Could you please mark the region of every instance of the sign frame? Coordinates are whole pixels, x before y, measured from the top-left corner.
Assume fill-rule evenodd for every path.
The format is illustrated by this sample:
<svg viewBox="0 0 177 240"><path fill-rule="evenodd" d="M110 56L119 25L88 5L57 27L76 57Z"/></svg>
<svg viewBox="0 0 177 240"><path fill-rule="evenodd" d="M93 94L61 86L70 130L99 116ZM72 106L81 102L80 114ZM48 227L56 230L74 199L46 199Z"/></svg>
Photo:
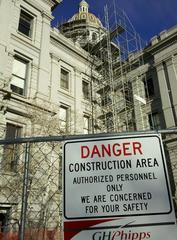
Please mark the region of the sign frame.
<svg viewBox="0 0 177 240"><path fill-rule="evenodd" d="M64 145L64 159L63 163L64 169L64 179L63 183L64 195L64 199L63 197L64 203L63 208L64 218L69 220L78 219L83 219L102 218L110 218L119 217L142 216L161 215L170 214L172 211L172 201L171 197L169 184L169 180L167 176L167 167L166 167L164 151L163 152L161 138L159 135L160 134L143 134L141 135L129 135L131 136L126 135L125 137L121 136L105 137L100 139L100 138L87 139L81 140L71 141L67 141ZM167 192L168 196L170 210L166 212L157 212L149 213L143 214L145 213L131 214L122 214L106 216L101 216L97 214L95 215L97 216L89 216L81 217L83 216L77 217L68 217L66 213L67 204L66 203L66 184L65 186L66 180L66 164L65 164L67 160L66 157L67 145L69 144L93 142L100 142L106 140L115 140L132 139L147 138L151 138L154 137L158 138L159 145L161 153L161 155L163 166L164 175L166 183Z"/></svg>
<svg viewBox="0 0 177 240"><path fill-rule="evenodd" d="M140 239L140 240L148 238L153 240L162 238L170 233L171 239L176 239L177 229L176 221L173 203L169 176L161 134L157 133L140 133L135 135L130 133L125 135L110 135L102 137L97 136L90 138L73 139L65 142L63 148L63 218L64 239L66 240L99 239L109 239L114 240L131 238L132 239ZM165 186L167 197L164 197L164 201L168 201L168 211L145 213L120 214L119 212L115 215L100 215L82 216L82 214L78 216L71 216L67 214L67 183L67 176L69 169L67 173L68 149L69 144L74 144L87 143L116 140L143 139L141 138L149 139L153 137L157 138L158 146L157 156L160 156L160 169L163 169L163 183ZM165 209L166 203L159 209ZM74 159L71 151L70 160ZM76 147L71 150L77 151ZM76 162L81 159L76 158ZM157 178L160 183L160 179L157 177ZM73 183L71 180L71 186ZM154 194L153 190L151 194ZM154 204L157 204L156 200Z"/></svg>

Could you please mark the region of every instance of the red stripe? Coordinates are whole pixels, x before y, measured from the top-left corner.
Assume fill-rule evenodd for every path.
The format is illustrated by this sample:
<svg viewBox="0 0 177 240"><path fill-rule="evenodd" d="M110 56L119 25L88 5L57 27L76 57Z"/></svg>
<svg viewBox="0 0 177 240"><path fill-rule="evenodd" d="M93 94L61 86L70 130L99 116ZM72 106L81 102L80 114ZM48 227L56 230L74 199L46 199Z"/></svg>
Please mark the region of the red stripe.
<svg viewBox="0 0 177 240"><path fill-rule="evenodd" d="M109 219L93 220L89 220L83 221L85 220L79 221L70 221L64 222L64 240L69 240L78 233L83 230L86 229L90 228L92 226L102 223L110 221L117 220L117 219L113 218L115 219Z"/></svg>

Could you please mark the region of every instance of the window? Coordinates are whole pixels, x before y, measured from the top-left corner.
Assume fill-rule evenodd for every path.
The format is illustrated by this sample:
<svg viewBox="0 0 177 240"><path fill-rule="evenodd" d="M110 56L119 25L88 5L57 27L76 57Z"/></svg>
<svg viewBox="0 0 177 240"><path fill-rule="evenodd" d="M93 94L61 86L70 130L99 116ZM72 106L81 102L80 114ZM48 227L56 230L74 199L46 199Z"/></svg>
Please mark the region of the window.
<svg viewBox="0 0 177 240"><path fill-rule="evenodd" d="M84 127L83 125L84 134L88 134L90 131L90 120L89 116L84 116Z"/></svg>
<svg viewBox="0 0 177 240"><path fill-rule="evenodd" d="M33 16L32 16L23 10L21 10L19 22L18 30L25 35L29 37L33 36L32 35L32 28L33 20Z"/></svg>
<svg viewBox="0 0 177 240"><path fill-rule="evenodd" d="M61 88L66 89L64 90L69 90L69 72L63 69L61 69L61 80L60 84Z"/></svg>
<svg viewBox="0 0 177 240"><path fill-rule="evenodd" d="M160 122L159 114L157 113L153 113L148 115L149 121L150 129L161 129Z"/></svg>
<svg viewBox="0 0 177 240"><path fill-rule="evenodd" d="M92 35L92 40L95 41L97 40L97 35L98 34L94 33Z"/></svg>
<svg viewBox="0 0 177 240"><path fill-rule="evenodd" d="M14 58L12 73L11 88L12 92L14 92L21 95L25 95L25 89L26 79L27 67L28 63L25 61L17 57Z"/></svg>
<svg viewBox="0 0 177 240"><path fill-rule="evenodd" d="M9 231L9 222L10 212L11 208L9 207L2 207L1 205L0 210L0 231L1 233L5 233L5 232Z"/></svg>
<svg viewBox="0 0 177 240"><path fill-rule="evenodd" d="M89 100L90 98L90 84L86 81L82 81L82 85L83 97L84 99Z"/></svg>
<svg viewBox="0 0 177 240"><path fill-rule="evenodd" d="M102 95L101 101L101 105L104 107L110 105L108 104L112 104L111 95L109 94L104 94L106 95Z"/></svg>
<svg viewBox="0 0 177 240"><path fill-rule="evenodd" d="M6 171L11 171L16 172L17 168L17 164L20 156L19 149L19 144L8 144L4 146L4 158L2 164L3 169ZM11 140L21 136L22 128L19 126L14 125L9 123L7 123L6 128L6 139Z"/></svg>
<svg viewBox="0 0 177 240"><path fill-rule="evenodd" d="M152 98L153 97L155 92L154 93L154 88L153 79L151 78L148 79L144 81L145 94L146 98Z"/></svg>
<svg viewBox="0 0 177 240"><path fill-rule="evenodd" d="M68 116L69 118L68 113L68 109L69 111L68 107L62 106L60 106L59 118L60 120L60 128L62 132L67 132L68 130Z"/></svg>

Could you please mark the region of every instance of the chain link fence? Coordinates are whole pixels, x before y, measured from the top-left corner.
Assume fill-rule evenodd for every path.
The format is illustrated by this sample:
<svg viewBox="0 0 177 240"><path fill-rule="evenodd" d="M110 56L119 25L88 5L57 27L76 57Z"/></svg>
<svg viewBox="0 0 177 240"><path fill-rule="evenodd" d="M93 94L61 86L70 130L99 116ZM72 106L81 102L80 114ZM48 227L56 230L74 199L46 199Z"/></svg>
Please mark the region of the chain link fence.
<svg viewBox="0 0 177 240"><path fill-rule="evenodd" d="M3 140L0 141L0 159L1 163L0 186L0 239L17 240L62 240L62 172L62 145L65 140L70 140L74 139L98 137L113 136L112 134L98 134L96 135L72 136L29 138L31 139L16 139L11 141ZM172 191L174 200L177 202L177 196L176 192L177 182L177 130L175 131L166 131L162 132L164 147L168 165Z"/></svg>
<svg viewBox="0 0 177 240"><path fill-rule="evenodd" d="M174 134L169 134L168 132L163 134L162 133L163 141L163 145L164 147L167 164L169 175L171 187L172 195L173 198L176 215L177 217L177 132Z"/></svg>
<svg viewBox="0 0 177 240"><path fill-rule="evenodd" d="M51 137L51 141L45 142L45 138L40 142L33 141L24 143L16 141L9 143L1 144L0 153L1 164L0 187L0 222L1 234L0 239L31 239L29 240L38 239L61 239L60 235L61 233L61 198L62 194L61 179L61 142L54 142Z"/></svg>

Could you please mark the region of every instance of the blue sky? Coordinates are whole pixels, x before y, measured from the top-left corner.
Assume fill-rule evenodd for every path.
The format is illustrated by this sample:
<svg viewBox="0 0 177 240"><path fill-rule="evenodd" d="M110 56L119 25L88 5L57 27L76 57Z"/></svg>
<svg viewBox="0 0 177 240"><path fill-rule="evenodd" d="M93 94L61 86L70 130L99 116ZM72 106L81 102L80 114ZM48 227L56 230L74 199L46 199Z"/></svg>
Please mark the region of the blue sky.
<svg viewBox="0 0 177 240"><path fill-rule="evenodd" d="M113 1L116 3L116 6L124 10L129 18L131 22L136 30L145 41L149 41L150 38L164 30L169 28L177 24L177 0L85 0L89 3L89 12L93 13L100 18L104 17L104 7L107 3L109 9L113 3ZM75 14L78 10L78 6L81 0L63 0L53 12L53 15L55 18L52 25L56 26L55 25L60 22L64 20L65 21Z"/></svg>

